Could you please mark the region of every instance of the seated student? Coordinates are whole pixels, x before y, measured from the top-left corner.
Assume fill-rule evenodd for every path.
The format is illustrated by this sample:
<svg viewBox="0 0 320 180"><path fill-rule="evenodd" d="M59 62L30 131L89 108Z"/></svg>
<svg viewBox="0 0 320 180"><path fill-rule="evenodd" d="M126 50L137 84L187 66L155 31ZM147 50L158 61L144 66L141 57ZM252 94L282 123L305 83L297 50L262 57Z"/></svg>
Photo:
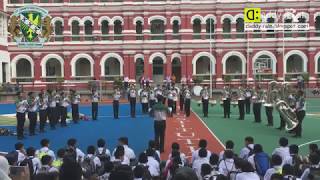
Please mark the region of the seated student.
<svg viewBox="0 0 320 180"><path fill-rule="evenodd" d="M131 167L127 165L118 165L120 166L116 166L114 170L111 173L108 180L130 180L134 179L134 177L133 172Z"/></svg>
<svg viewBox="0 0 320 180"><path fill-rule="evenodd" d="M184 167L179 155L178 154L176 155L173 154L173 157L168 165L168 167L164 170L165 174L165 177L170 180L171 179L175 178L176 174L179 169Z"/></svg>
<svg viewBox="0 0 320 180"><path fill-rule="evenodd" d="M185 154L181 152L180 151L180 145L178 143L174 142L174 144L173 142L171 146L172 152L175 151L176 151L180 152L180 157L183 163L186 164L187 164L187 159ZM170 153L168 157L168 159L170 159L172 155L172 153Z"/></svg>
<svg viewBox="0 0 320 180"><path fill-rule="evenodd" d="M299 149L298 145L292 144L294 145L290 145L289 148L290 155L285 161L283 164L288 164L292 166L293 170L295 176L301 176L302 172L301 172L303 164L303 159L301 155L299 155Z"/></svg>
<svg viewBox="0 0 320 180"><path fill-rule="evenodd" d="M204 139L200 139L198 146L199 148L195 151L192 152L192 161L191 161L192 163L197 159L199 158L198 153L199 155L198 151L202 148L206 149L207 147L207 141ZM207 151L207 158L209 159L211 155L211 153L208 149Z"/></svg>
<svg viewBox="0 0 320 180"><path fill-rule="evenodd" d="M59 171L58 169L52 166L53 159L52 158L50 155L44 155L41 160L41 164L42 164L41 168L38 170L37 174L46 173L51 173L55 172L58 173Z"/></svg>
<svg viewBox="0 0 320 180"><path fill-rule="evenodd" d="M156 161L154 157L155 151L152 149L148 149L146 150L147 160L147 166L149 167L148 169L152 177L156 177L160 176L160 165L158 161L157 160Z"/></svg>
<svg viewBox="0 0 320 180"><path fill-rule="evenodd" d="M319 154L315 153L313 153L309 155L309 159L310 165L309 167L305 169L301 177L302 180L308 180L315 179L315 180L320 178L320 166L319 161L320 163L320 158Z"/></svg>
<svg viewBox="0 0 320 180"><path fill-rule="evenodd" d="M53 151L49 149L50 145L50 141L47 139L43 139L40 141L41 147L40 149L36 151L36 154L39 159L43 159L41 158L45 155L48 155L52 157L52 160L55 160L55 153Z"/></svg>
<svg viewBox="0 0 320 180"><path fill-rule="evenodd" d="M98 147L95 153L95 154L100 160L100 161L104 163L105 162L109 160L110 160L111 155L109 149L107 149L105 140L103 139L98 139L97 143L97 147Z"/></svg>
<svg viewBox="0 0 320 180"><path fill-rule="evenodd" d="M96 150L94 146L90 145L92 146L88 146L87 150L87 154L84 159L84 160L88 160L90 161L92 159L94 163L95 169L99 169L97 168L101 167L101 163L100 159L96 156L95 155Z"/></svg>
<svg viewBox="0 0 320 180"><path fill-rule="evenodd" d="M136 156L135 155L134 151L128 146L128 138L126 137L120 137L118 140L118 142L119 146L123 146L124 147L125 155L130 161L130 162L135 161ZM113 156L114 154L116 150L116 148L113 152Z"/></svg>
<svg viewBox="0 0 320 180"><path fill-rule="evenodd" d="M29 147L26 151L27 151L27 156L20 164L20 166L27 166L29 167L30 175L30 179L34 179L34 175L37 174L38 171L41 167L41 162L39 158L35 157L35 151L36 151L33 147Z"/></svg>
<svg viewBox="0 0 320 180"><path fill-rule="evenodd" d="M206 164L202 164L201 169L201 178L198 179L207 180L213 180L212 168L210 164L204 163Z"/></svg>
<svg viewBox="0 0 320 180"><path fill-rule="evenodd" d="M295 173L293 168L290 164L287 164L283 165L282 171L283 179L286 180L300 180L300 178L298 178L294 175Z"/></svg>
<svg viewBox="0 0 320 180"><path fill-rule="evenodd" d="M225 145L226 149L220 152L219 157L219 161L223 160L224 158L224 152L227 150L233 151L234 145L233 141L229 140L227 141L226 142L226 147Z"/></svg>
<svg viewBox="0 0 320 180"><path fill-rule="evenodd" d="M125 165L129 165L130 163L130 161L126 155L125 157L125 150L123 146L118 146L115 150L114 154L111 158L111 162L112 162L116 165L121 165L119 164Z"/></svg>
<svg viewBox="0 0 320 180"><path fill-rule="evenodd" d="M65 155L66 150L62 148L63 149L59 149L57 152L57 158L53 161L52 166L58 169L60 169L60 167L61 167L63 163L63 159Z"/></svg>
<svg viewBox="0 0 320 180"><path fill-rule="evenodd" d="M253 137L248 136L248 137L245 138L245 147L241 149L243 150L240 151L240 153L239 157L243 159L248 159L248 158L251 154L253 151L254 145L254 141Z"/></svg>
<svg viewBox="0 0 320 180"><path fill-rule="evenodd" d="M145 171L144 167L141 165L139 165L135 167L133 171L134 176L134 180L143 180L144 175Z"/></svg>
<svg viewBox="0 0 320 180"><path fill-rule="evenodd" d="M101 176L98 177L98 180L108 180L111 172L113 170L114 166L112 162L108 161L106 161L103 166L104 168L104 170Z"/></svg>
<svg viewBox="0 0 320 180"><path fill-rule="evenodd" d="M161 151L157 150L156 144L154 140L150 140L148 143L148 149L153 149L155 152L154 157L159 163L160 161L160 152Z"/></svg>
<svg viewBox="0 0 320 180"><path fill-rule="evenodd" d="M76 154L76 159L78 162L82 162L85 156L85 154L78 148L77 147L77 140L73 138L69 139L67 142L68 148L73 149L74 149L74 150Z"/></svg>
<svg viewBox="0 0 320 180"><path fill-rule="evenodd" d="M282 170L282 160L281 156L280 156L276 154L273 154L271 160L272 168L269 168L266 173L264 177L264 180L271 180L271 176L274 174L281 174Z"/></svg>
<svg viewBox="0 0 320 180"><path fill-rule="evenodd" d="M178 168L175 173L173 180L197 180L197 176L195 172L189 167L180 167L182 168Z"/></svg>
<svg viewBox="0 0 320 180"><path fill-rule="evenodd" d="M318 147L318 145L316 144L310 144L309 147L309 153L305 158L304 156L304 161L305 163L309 163L309 155L315 153L319 150Z"/></svg>
<svg viewBox="0 0 320 180"><path fill-rule="evenodd" d="M217 154L213 153L212 153L209 160L209 165L211 166L212 170L212 174L215 175L219 174L219 167L218 169L219 161L219 156Z"/></svg>
<svg viewBox="0 0 320 180"><path fill-rule="evenodd" d="M240 169L240 172L235 175L235 180L260 180L260 178L257 173L256 173L254 169L249 162L245 160L240 159L236 161L235 162L236 169Z"/></svg>
<svg viewBox="0 0 320 180"><path fill-rule="evenodd" d="M254 147L253 151L253 155L249 156L248 161L257 172L259 176L264 177L264 176L266 172L270 167L270 163L268 154L263 151L263 147L259 144L255 144Z"/></svg>
<svg viewBox="0 0 320 180"><path fill-rule="evenodd" d="M20 142L19 142L15 144L15 149L17 153L18 151L18 156L16 157L19 157L15 160L16 162L14 163L19 164L21 163L19 162L22 162L26 157L26 153L24 148L24 144ZM10 165L12 165L10 161L8 160Z"/></svg>
<svg viewBox="0 0 320 180"><path fill-rule="evenodd" d="M288 139L284 137L281 137L279 140L279 147L274 149L274 150L272 154L273 155L279 155L281 158L283 163L286 162L284 161L290 157L290 154L288 144Z"/></svg>
<svg viewBox="0 0 320 180"><path fill-rule="evenodd" d="M65 156L63 160L63 163L59 171L59 180L82 180L82 169L80 165L81 164L77 162L76 158L76 154L74 150L70 149L71 150L67 150Z"/></svg>
<svg viewBox="0 0 320 180"><path fill-rule="evenodd" d="M209 163L209 159L207 157L207 150L205 148L201 148L198 152L198 157L200 158L198 158L193 162L192 167L192 168L196 173L199 179L201 179L202 175L201 177L201 168L202 164L207 164Z"/></svg>
<svg viewBox="0 0 320 180"><path fill-rule="evenodd" d="M232 150L226 150L225 149L223 158L220 162L218 168L219 166L219 172L224 175L227 176L229 176L231 172L237 170L235 169L234 158L233 160L234 154Z"/></svg>

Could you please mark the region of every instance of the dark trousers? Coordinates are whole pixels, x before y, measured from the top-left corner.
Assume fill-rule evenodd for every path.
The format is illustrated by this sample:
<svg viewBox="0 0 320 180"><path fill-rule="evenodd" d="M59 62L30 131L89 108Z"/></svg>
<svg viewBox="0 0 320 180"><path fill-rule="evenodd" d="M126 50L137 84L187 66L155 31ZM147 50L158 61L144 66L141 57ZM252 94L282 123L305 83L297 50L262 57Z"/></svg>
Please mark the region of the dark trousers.
<svg viewBox="0 0 320 180"><path fill-rule="evenodd" d="M172 108L172 113L173 111L173 100L172 99L168 99L168 107Z"/></svg>
<svg viewBox="0 0 320 180"><path fill-rule="evenodd" d="M58 106L58 102L55 110L56 114L56 125L59 121L60 119L61 121L61 110L62 108L59 104Z"/></svg>
<svg viewBox="0 0 320 180"><path fill-rule="evenodd" d="M175 114L176 114L176 111L177 101L173 101L173 109L172 113Z"/></svg>
<svg viewBox="0 0 320 180"><path fill-rule="evenodd" d="M16 114L17 122L17 136L18 138L22 138L24 136L23 132L24 134L24 124L26 119L25 118L25 113L21 113L17 112Z"/></svg>
<svg viewBox="0 0 320 180"><path fill-rule="evenodd" d="M141 103L142 105L142 110L143 114L149 113L148 112L148 103Z"/></svg>
<svg viewBox="0 0 320 180"><path fill-rule="evenodd" d="M253 110L255 122L261 122L261 105L263 104L259 103L253 103Z"/></svg>
<svg viewBox="0 0 320 180"><path fill-rule="evenodd" d="M286 123L283 117L280 115L280 127L278 128L283 129L284 129L286 124Z"/></svg>
<svg viewBox="0 0 320 180"><path fill-rule="evenodd" d="M98 102L92 102L92 120L97 120L98 112Z"/></svg>
<svg viewBox="0 0 320 180"><path fill-rule="evenodd" d="M67 113L67 107L61 106L61 122L60 120L61 126L66 126L67 124L66 125Z"/></svg>
<svg viewBox="0 0 320 180"><path fill-rule="evenodd" d="M114 118L117 119L119 118L119 101L115 100L113 102L113 108Z"/></svg>
<svg viewBox="0 0 320 180"><path fill-rule="evenodd" d="M268 125L273 126L273 113L272 115L273 111L273 106L265 106L266 115L267 117Z"/></svg>
<svg viewBox="0 0 320 180"><path fill-rule="evenodd" d="M190 115L190 111L191 99L185 99L185 100L184 104L185 102L184 106L186 106L184 108L186 116L189 117Z"/></svg>
<svg viewBox="0 0 320 180"><path fill-rule="evenodd" d="M180 96L179 103L180 111L183 111L184 109L183 110L184 106L184 98L181 94Z"/></svg>
<svg viewBox="0 0 320 180"><path fill-rule="evenodd" d="M130 98L130 107L131 117L134 118L135 118L136 114L136 98Z"/></svg>
<svg viewBox="0 0 320 180"><path fill-rule="evenodd" d="M40 125L40 132L43 132L44 130L45 125L47 120L47 116L48 112L47 114L47 109L43 110L39 110Z"/></svg>
<svg viewBox="0 0 320 180"><path fill-rule="evenodd" d="M301 136L302 132L302 122L304 118L306 113L305 112L303 109L302 111L300 111L296 112L298 121L298 124L295 129L295 132L297 136Z"/></svg>
<svg viewBox="0 0 320 180"><path fill-rule="evenodd" d="M239 120L244 120L245 114L245 100L238 100L239 115Z"/></svg>
<svg viewBox="0 0 320 180"><path fill-rule="evenodd" d="M165 141L164 143L165 137L166 121L154 121L154 125L155 137L155 141L159 148L160 148L160 152L164 152L164 147Z"/></svg>
<svg viewBox="0 0 320 180"><path fill-rule="evenodd" d="M208 117L208 108L209 100L207 99L202 99L202 107L204 108L202 108L204 116L204 117Z"/></svg>
<svg viewBox="0 0 320 180"><path fill-rule="evenodd" d="M48 110L48 114L50 126L51 128L55 128L57 118L56 107L49 107Z"/></svg>
<svg viewBox="0 0 320 180"><path fill-rule="evenodd" d="M225 99L227 100L223 100L224 114L224 118L230 118L230 98Z"/></svg>
<svg viewBox="0 0 320 180"><path fill-rule="evenodd" d="M166 103L166 99L163 95L162 99L162 103L165 104Z"/></svg>
<svg viewBox="0 0 320 180"><path fill-rule="evenodd" d="M34 135L35 134L35 130L37 121L37 112L28 112L29 126L29 131L30 135Z"/></svg>
<svg viewBox="0 0 320 180"><path fill-rule="evenodd" d="M149 100L149 107L152 108L156 103L156 101L154 100Z"/></svg>
<svg viewBox="0 0 320 180"><path fill-rule="evenodd" d="M245 104L246 110L246 114L250 114L250 105L251 101L250 103L250 98L245 98Z"/></svg>
<svg viewBox="0 0 320 180"><path fill-rule="evenodd" d="M77 104L73 104L71 105L72 111L72 119L74 123L78 123L79 119L79 105Z"/></svg>

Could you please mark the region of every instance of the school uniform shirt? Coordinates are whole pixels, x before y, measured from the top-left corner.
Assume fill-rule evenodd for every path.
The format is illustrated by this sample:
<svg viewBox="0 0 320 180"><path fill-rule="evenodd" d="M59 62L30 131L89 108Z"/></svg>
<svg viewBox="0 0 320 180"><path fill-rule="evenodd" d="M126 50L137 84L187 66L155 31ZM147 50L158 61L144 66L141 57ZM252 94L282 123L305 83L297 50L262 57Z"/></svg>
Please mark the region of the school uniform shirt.
<svg viewBox="0 0 320 180"><path fill-rule="evenodd" d="M201 149L198 149L192 152L192 162L191 160L192 164L195 160L200 159L199 154L199 150ZM208 149L207 152L207 159L210 160L211 153Z"/></svg>
<svg viewBox="0 0 320 180"><path fill-rule="evenodd" d="M201 91L201 95L204 100L208 100L209 98L209 93L207 89L204 89Z"/></svg>
<svg viewBox="0 0 320 180"><path fill-rule="evenodd" d="M68 97L64 97L61 102L61 106L66 107L70 106L69 105L69 101Z"/></svg>
<svg viewBox="0 0 320 180"><path fill-rule="evenodd" d="M75 96L73 104L79 104L80 102L80 95L79 94L75 95Z"/></svg>
<svg viewBox="0 0 320 180"><path fill-rule="evenodd" d="M218 166L219 170L220 173L226 176L229 174L227 173L229 173L236 170L234 162L234 159L225 159L221 160Z"/></svg>
<svg viewBox="0 0 320 180"><path fill-rule="evenodd" d="M46 110L48 107L48 98L44 97L41 101L39 97L39 100L38 102L39 110Z"/></svg>
<svg viewBox="0 0 320 180"><path fill-rule="evenodd" d="M144 89L141 93L141 103L148 103L148 92L145 90Z"/></svg>
<svg viewBox="0 0 320 180"><path fill-rule="evenodd" d="M51 108L55 108L57 104L56 103L56 102L53 98L52 96L50 99L49 97L49 107Z"/></svg>
<svg viewBox="0 0 320 180"><path fill-rule="evenodd" d="M80 157L81 161L83 161L85 156L85 154L78 148L76 148L76 157L77 155L76 159L79 160Z"/></svg>
<svg viewBox="0 0 320 180"><path fill-rule="evenodd" d="M85 157L90 158L92 158L93 156L93 161L96 168L99 167L101 167L101 162L99 158L91 154L89 154Z"/></svg>
<svg viewBox="0 0 320 180"><path fill-rule="evenodd" d="M19 113L25 113L27 109L28 104L27 101L28 100L17 100L16 105L16 111Z"/></svg>
<svg viewBox="0 0 320 180"><path fill-rule="evenodd" d="M180 153L180 158L183 164L183 165L187 163L187 159L185 154L181 152ZM171 159L172 156L171 152L168 157L168 159ZM159 157L160 157L160 156L159 155Z"/></svg>
<svg viewBox="0 0 320 180"><path fill-rule="evenodd" d="M57 105L59 105L61 100L61 97L58 93L57 96L56 94L54 98L55 100Z"/></svg>
<svg viewBox="0 0 320 180"><path fill-rule="evenodd" d="M50 173L58 173L59 171L57 168L46 165L43 165L38 172L39 173L47 173L45 172Z"/></svg>
<svg viewBox="0 0 320 180"><path fill-rule="evenodd" d="M55 153L47 147L42 147L41 149L37 150L35 154L38 156L40 153L45 153L50 156L51 156L52 160L55 160Z"/></svg>
<svg viewBox="0 0 320 180"><path fill-rule="evenodd" d="M159 176L160 176L160 165L158 161L153 158L155 157L148 156L148 160L147 165L148 165L148 169L152 177Z"/></svg>
<svg viewBox="0 0 320 180"><path fill-rule="evenodd" d="M28 112L36 112L38 108L38 102L37 101L39 100L35 99L31 100L33 99L29 99L28 102Z"/></svg>
<svg viewBox="0 0 320 180"><path fill-rule="evenodd" d="M250 151L250 149L253 150L254 146L254 144L249 144L247 148L247 146L241 149L239 157L243 159L248 159Z"/></svg>
<svg viewBox="0 0 320 180"><path fill-rule="evenodd" d="M92 95L91 99L92 97L92 102L99 102L99 99L100 97L98 92L96 92Z"/></svg>
<svg viewBox="0 0 320 180"><path fill-rule="evenodd" d="M33 168L34 170L34 174L35 174L40 170L41 166L41 162L39 158L32 156L27 157L31 159L32 159Z"/></svg>
<svg viewBox="0 0 320 180"><path fill-rule="evenodd" d="M309 177L310 172L310 168L306 168L301 176L301 180L309 180L308 175ZM316 169L320 168L320 165L311 165L311 168L318 168Z"/></svg>
<svg viewBox="0 0 320 180"><path fill-rule="evenodd" d="M185 96L184 94L185 99L191 99L191 93L189 89L186 89L185 92Z"/></svg>
<svg viewBox="0 0 320 180"><path fill-rule="evenodd" d="M248 160L248 161L252 166L255 170L256 169L255 164L255 159L254 161L255 154L254 154L250 156L249 156L247 160Z"/></svg>
<svg viewBox="0 0 320 180"><path fill-rule="evenodd" d="M130 98L136 98L136 90L135 89L131 89L129 93Z"/></svg>
<svg viewBox="0 0 320 180"><path fill-rule="evenodd" d="M17 162L18 164L23 161L26 157L26 155L20 151L18 150L15 151L18 152L18 158Z"/></svg>
<svg viewBox="0 0 320 180"><path fill-rule="evenodd" d="M149 98L149 100L155 100L156 102L157 99L154 91L150 91Z"/></svg>
<svg viewBox="0 0 320 180"><path fill-rule="evenodd" d="M115 101L119 101L121 97L121 95L120 91L117 91L115 92L113 97Z"/></svg>
<svg viewBox="0 0 320 180"><path fill-rule="evenodd" d="M277 147L279 148L275 148L272 154L272 155L276 155L275 154L280 156L282 159L282 165L284 165L285 160L289 158L290 156L289 147Z"/></svg>
<svg viewBox="0 0 320 180"><path fill-rule="evenodd" d="M100 155L102 153L104 149L105 149L105 155L108 155L106 156L111 157L111 155L110 150L106 148L100 147L98 147L97 150L99 153Z"/></svg>
<svg viewBox="0 0 320 180"><path fill-rule="evenodd" d="M296 102L295 107L297 112L301 111L305 111L306 109L305 103L306 105L305 100L303 97L300 97Z"/></svg>
<svg viewBox="0 0 320 180"><path fill-rule="evenodd" d="M220 152L219 155L219 161L223 160L224 158L224 156L225 150L222 151ZM230 150L233 151L233 149L226 149L226 150Z"/></svg>
<svg viewBox="0 0 320 180"><path fill-rule="evenodd" d="M124 155L130 160L133 159L137 158L136 157L134 151L129 147L127 146L129 145L123 145L125 153ZM115 148L112 154L114 155L112 156L114 156L116 149L117 148Z"/></svg>
<svg viewBox="0 0 320 180"><path fill-rule="evenodd" d="M204 164L209 164L209 160L205 157L206 158L199 158L192 163L192 168L196 173L199 179L201 179L202 175L201 177L201 166Z"/></svg>
<svg viewBox="0 0 320 180"><path fill-rule="evenodd" d="M167 98L171 100L173 100L173 93L172 95L173 91L170 90L167 95Z"/></svg>
<svg viewBox="0 0 320 180"><path fill-rule="evenodd" d="M238 173L235 178L235 180L260 180L260 177L256 174L258 173L252 172L240 172L242 173Z"/></svg>
<svg viewBox="0 0 320 180"><path fill-rule="evenodd" d="M267 170L265 176L264 175L264 180L271 180L271 176L276 173L280 173L281 175L282 171L282 166L275 166Z"/></svg>
<svg viewBox="0 0 320 180"><path fill-rule="evenodd" d="M175 90L172 90L172 97L173 101L178 101L178 97L177 90L173 89Z"/></svg>
<svg viewBox="0 0 320 180"><path fill-rule="evenodd" d="M123 159L124 160L118 159L117 159L113 156L112 156L110 161L115 163L116 162L120 162L120 164L125 165L130 165L130 159L129 161L128 157L124 156Z"/></svg>
<svg viewBox="0 0 320 180"><path fill-rule="evenodd" d="M155 95L158 96L158 95L161 96L163 95L162 89L158 88L155 90Z"/></svg>
<svg viewBox="0 0 320 180"><path fill-rule="evenodd" d="M250 90L246 90L245 93L245 98L251 98L252 94Z"/></svg>

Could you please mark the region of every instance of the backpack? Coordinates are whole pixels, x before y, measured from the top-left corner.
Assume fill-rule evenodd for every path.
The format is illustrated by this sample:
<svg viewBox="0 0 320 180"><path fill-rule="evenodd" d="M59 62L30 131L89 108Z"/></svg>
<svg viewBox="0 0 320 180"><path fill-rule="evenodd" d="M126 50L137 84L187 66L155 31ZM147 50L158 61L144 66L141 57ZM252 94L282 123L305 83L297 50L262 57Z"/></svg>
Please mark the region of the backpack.
<svg viewBox="0 0 320 180"><path fill-rule="evenodd" d="M43 156L48 155L49 149L47 151L43 151L39 150L39 154L38 152L37 157L41 160Z"/></svg>
<svg viewBox="0 0 320 180"><path fill-rule="evenodd" d="M301 170L302 168L301 167L303 163L302 157L298 155L291 155L292 159L292 166L294 171L294 175L295 175L300 177L302 174L302 170Z"/></svg>
<svg viewBox="0 0 320 180"><path fill-rule="evenodd" d="M152 177L149 170L148 171L149 166L143 166L144 171L143 175L142 180L152 180Z"/></svg>
<svg viewBox="0 0 320 180"><path fill-rule="evenodd" d="M253 149L248 146L245 147L249 150L249 152L246 159L249 157L254 154Z"/></svg>
<svg viewBox="0 0 320 180"><path fill-rule="evenodd" d="M34 158L28 158L30 157L26 158L18 165L21 166L28 166L30 175L30 179L34 179L35 173L36 175L32 160Z"/></svg>
<svg viewBox="0 0 320 180"><path fill-rule="evenodd" d="M309 179L312 180L320 180L320 168L316 168L310 167L310 172L308 176Z"/></svg>
<svg viewBox="0 0 320 180"><path fill-rule="evenodd" d="M11 152L6 155L5 156L5 157L8 161L9 165L14 166L16 166L18 161L18 154L20 154L16 151L13 151Z"/></svg>
<svg viewBox="0 0 320 180"><path fill-rule="evenodd" d="M101 153L100 153L97 148L95 155L95 156L99 158L102 164L103 164L108 161L110 160L110 158L106 153L106 148L104 147Z"/></svg>
<svg viewBox="0 0 320 180"><path fill-rule="evenodd" d="M266 172L270 167L270 161L269 157L266 153L262 152L263 153L259 153L255 154L254 159L254 161L257 173L259 174L257 175L263 176L267 173Z"/></svg>
<svg viewBox="0 0 320 180"><path fill-rule="evenodd" d="M95 173L96 175L96 168L94 162L94 160L95 156L91 156L93 157L85 157L81 165L83 171L83 175L85 178L89 178L93 176Z"/></svg>

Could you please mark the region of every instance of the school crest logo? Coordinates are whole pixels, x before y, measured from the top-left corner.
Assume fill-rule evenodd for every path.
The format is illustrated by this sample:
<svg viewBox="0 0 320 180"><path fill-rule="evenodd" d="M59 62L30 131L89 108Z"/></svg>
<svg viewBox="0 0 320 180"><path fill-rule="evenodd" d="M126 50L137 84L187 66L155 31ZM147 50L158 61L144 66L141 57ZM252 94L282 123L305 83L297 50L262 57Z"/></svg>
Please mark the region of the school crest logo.
<svg viewBox="0 0 320 180"><path fill-rule="evenodd" d="M17 43L18 47L32 48L33 47L43 47L43 44L48 41L53 31L51 24L51 18L48 13L48 11L44 9L33 5L25 6L21 8L16 9L10 18L8 30L11 35L12 39Z"/></svg>

